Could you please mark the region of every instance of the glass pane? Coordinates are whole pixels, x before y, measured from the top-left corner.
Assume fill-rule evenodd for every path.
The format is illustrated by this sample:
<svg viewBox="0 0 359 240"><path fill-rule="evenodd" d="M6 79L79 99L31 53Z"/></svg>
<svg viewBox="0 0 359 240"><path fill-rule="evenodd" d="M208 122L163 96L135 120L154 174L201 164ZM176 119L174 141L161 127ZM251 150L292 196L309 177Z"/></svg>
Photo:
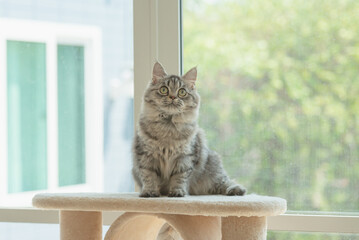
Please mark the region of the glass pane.
<svg viewBox="0 0 359 240"><path fill-rule="evenodd" d="M59 179L59 185L62 186L85 183L85 133L84 100L84 47L78 46L58 45L58 70L58 125Z"/></svg>
<svg viewBox="0 0 359 240"><path fill-rule="evenodd" d="M309 233L289 232L268 232L267 240L359 240L359 235L357 234L342 234L322 233Z"/></svg>
<svg viewBox="0 0 359 240"><path fill-rule="evenodd" d="M46 125L46 51L45 44L41 43L37 43L16 41L7 41L7 72L8 128L8 192L11 193L43 189L47 188Z"/></svg>
<svg viewBox="0 0 359 240"><path fill-rule="evenodd" d="M288 210L340 211L355 212L359 211L359 75L359 34L358 30L359 16L359 1L281 0L253 0L249 1L227 0L183 0L183 49L185 70L197 65L199 69L198 89L202 98L200 117L200 125L205 129L210 147L221 154L229 175L247 187L250 193L280 196L288 200Z"/></svg>

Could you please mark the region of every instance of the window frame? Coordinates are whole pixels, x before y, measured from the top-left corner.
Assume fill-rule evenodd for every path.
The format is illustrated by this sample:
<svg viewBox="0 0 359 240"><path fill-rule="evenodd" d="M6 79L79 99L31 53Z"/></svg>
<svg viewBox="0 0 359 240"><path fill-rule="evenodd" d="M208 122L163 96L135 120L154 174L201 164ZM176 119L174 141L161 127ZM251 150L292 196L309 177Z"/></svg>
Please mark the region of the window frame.
<svg viewBox="0 0 359 240"><path fill-rule="evenodd" d="M138 1L134 1L134 77L135 87L134 91L135 109L135 122L138 121L143 92L148 83L148 76L151 76L153 63L157 60L164 64L169 73L182 73L182 28L181 24L182 18L182 0L167 1L165 0L152 0L144 2ZM359 216L356 214L337 215L337 213L324 213L327 215L315 215L315 212L297 212L290 211L282 215L268 218L268 230L279 231L306 232L339 233L359 233Z"/></svg>
<svg viewBox="0 0 359 240"><path fill-rule="evenodd" d="M0 68L5 70L0 72L0 89L2 89L0 97L0 143L7 151L0 151L0 182L6 183L0 186L0 205L11 206L23 206L30 205L32 197L36 193L45 191L49 192L84 191L101 191L103 188L103 150L102 143L103 133L102 128L103 116L98 116L97 112L103 112L102 95L102 87L101 32L97 27L68 24L62 24L39 21L0 18L0 51L4 53L0 58ZM6 60L7 52L7 40L44 43L46 47L46 104L47 118L46 122L47 130L47 167L48 177L46 190L40 190L17 193L7 193L7 165L8 167L7 146L7 64ZM57 57L57 48L59 44L70 45L79 45L84 47L85 70L84 75L85 97L85 156L86 167L85 171L86 177L86 183L82 184L60 187L58 181L58 130Z"/></svg>
<svg viewBox="0 0 359 240"><path fill-rule="evenodd" d="M134 18L134 104L135 124L138 119L142 99L142 95L148 83L148 76L151 76L152 67L155 60L162 62L171 73L181 73L181 31L180 27L181 15L181 0L153 0L145 1L133 0ZM268 230L279 231L308 232L339 233L350 233L359 234L359 217L354 214L344 216L328 213L325 215L315 215L315 213L298 213L289 211L282 215L268 218ZM31 208L29 209L8 209L0 208L0 222L18 222L41 223L58 223L58 211L43 211ZM103 212L103 220L105 225L111 224L116 217L120 214L116 212Z"/></svg>

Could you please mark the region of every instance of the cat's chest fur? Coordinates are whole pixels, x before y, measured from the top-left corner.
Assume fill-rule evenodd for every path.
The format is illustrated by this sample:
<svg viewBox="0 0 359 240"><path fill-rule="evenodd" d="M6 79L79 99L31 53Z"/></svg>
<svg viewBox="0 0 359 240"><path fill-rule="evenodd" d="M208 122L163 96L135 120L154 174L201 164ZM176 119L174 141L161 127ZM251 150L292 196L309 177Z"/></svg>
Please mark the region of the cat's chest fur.
<svg viewBox="0 0 359 240"><path fill-rule="evenodd" d="M153 157L153 162L154 168L158 169L162 178L165 179L169 179L173 171L177 164L177 161L181 161L183 157L190 154L191 150L192 142L195 132L195 127L184 123L173 123L171 116L166 118L158 119L153 121L145 120L146 124L140 124L140 134L143 139L145 144L146 152Z"/></svg>
<svg viewBox="0 0 359 240"><path fill-rule="evenodd" d="M158 168L160 169L160 174L163 179L169 179L176 165L176 161L178 161L180 156L183 154L177 150L179 149L164 146L161 150L160 148L159 151L154 153L155 159L157 159Z"/></svg>
<svg viewBox="0 0 359 240"><path fill-rule="evenodd" d="M169 140L167 141L158 141L154 143L149 146L149 151L152 155L154 160L153 165L154 163L155 168L160 170L161 178L165 179L169 179L173 171L179 163L176 161L182 161L184 156L189 155L191 147L187 141L180 141L182 142Z"/></svg>

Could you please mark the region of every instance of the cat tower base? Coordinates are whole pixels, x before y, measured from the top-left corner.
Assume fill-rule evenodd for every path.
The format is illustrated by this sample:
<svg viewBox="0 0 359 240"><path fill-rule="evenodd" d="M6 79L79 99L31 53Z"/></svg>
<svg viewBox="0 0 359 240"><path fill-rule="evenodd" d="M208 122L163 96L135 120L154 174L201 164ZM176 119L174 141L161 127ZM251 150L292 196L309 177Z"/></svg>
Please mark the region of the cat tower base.
<svg viewBox="0 0 359 240"><path fill-rule="evenodd" d="M280 198L256 195L236 196L220 196L216 195L200 196L186 196L182 198L170 198L166 197L154 198L140 198L137 193L119 194L97 193L61 193L55 194L45 193L36 195L33 199L33 206L42 209L56 209L60 211L60 240L102 240L102 212L109 211L124 212L112 224L106 234L105 240L118 240L122 239L147 240L157 239L166 224L170 225L174 231L171 236L175 239L192 240L262 240L266 239L267 229L266 216L275 216L286 212L286 201Z"/></svg>

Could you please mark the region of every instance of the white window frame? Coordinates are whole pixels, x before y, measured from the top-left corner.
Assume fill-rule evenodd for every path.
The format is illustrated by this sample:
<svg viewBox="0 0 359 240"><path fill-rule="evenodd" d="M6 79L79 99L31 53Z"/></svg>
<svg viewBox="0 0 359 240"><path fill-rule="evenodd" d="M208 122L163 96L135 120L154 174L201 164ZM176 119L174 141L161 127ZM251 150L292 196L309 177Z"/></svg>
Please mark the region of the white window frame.
<svg viewBox="0 0 359 240"><path fill-rule="evenodd" d="M142 95L147 84L155 60L162 62L171 73L181 73L181 32L180 28L181 10L181 0L133 0L134 18L134 101L135 123L138 119ZM317 215L313 215L316 213L297 213L288 211L285 215L268 218L268 230L279 231L308 232L339 233L350 233L359 234L359 216L355 216L355 214L343 216L335 214ZM19 222L42 223L58 223L58 215L57 211L40 211L36 209L0 209L0 222ZM104 212L103 217L103 221L105 225L110 225L119 214L115 212Z"/></svg>
<svg viewBox="0 0 359 240"><path fill-rule="evenodd" d="M68 24L63 24L25 20L21 20L0 18L0 62L0 106L0 143L1 149L6 149L0 151L0 206L31 206L31 200L33 195L44 190L15 193L10 194L7 190L7 163L8 159L7 154L7 82L6 41L9 40L44 43L46 47L46 99L47 121L47 166L48 175L47 184L48 188L45 191L50 192L89 191L101 191L103 188L103 149L102 145L103 127L102 128L103 116L97 112L103 112L102 93L101 31L97 27ZM57 76L57 48L58 44L77 45L84 47L85 70L84 75L85 97L84 101L85 105L85 157L86 167L85 172L86 180L85 184L74 185L63 187L59 187L58 178L58 113Z"/></svg>

